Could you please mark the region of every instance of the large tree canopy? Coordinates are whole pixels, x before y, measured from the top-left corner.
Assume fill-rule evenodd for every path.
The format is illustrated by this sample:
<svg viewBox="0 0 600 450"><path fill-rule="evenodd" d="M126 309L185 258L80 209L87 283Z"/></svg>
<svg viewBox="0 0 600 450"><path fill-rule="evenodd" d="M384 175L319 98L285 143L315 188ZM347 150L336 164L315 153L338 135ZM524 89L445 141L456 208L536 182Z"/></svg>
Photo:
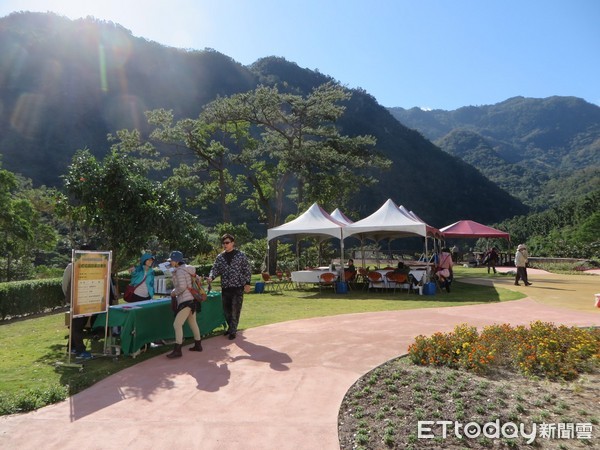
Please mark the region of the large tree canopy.
<svg viewBox="0 0 600 450"><path fill-rule="evenodd" d="M208 105L204 113L205 120L221 123L248 123L260 130L261 138L256 149L243 149L240 155L240 161L250 168L247 179L252 187L249 198L243 203L250 209L255 210L270 228L282 223L285 198L294 199L298 211L316 201L327 207L343 207L350 197L362 187L377 181L365 175L365 169L373 167L388 168L390 163L373 149L376 142L372 136L357 136L353 137L341 135L336 123L346 109L340 104L350 98L350 93L336 83L326 83L316 88L306 97L280 92L277 87L260 86L253 91L219 99Z"/></svg>
<svg viewBox="0 0 600 450"><path fill-rule="evenodd" d="M223 212L223 222L230 221L229 205L237 203L256 213L260 222L274 227L283 221L284 204L294 202L297 212L316 201L327 207L344 207L347 201L360 189L378 181L365 174L369 168L387 169L391 163L374 149L375 139L371 136L341 136L336 122L346 110L342 104L351 94L336 83L325 83L306 97L279 91L277 87L259 87L252 91L218 99L208 105L197 119L186 118L175 122L172 112L158 109L147 113L149 124L156 126L145 143L137 130L119 132L117 146L124 152L154 153L159 148L172 159L187 154L187 159L174 169L168 184L186 190L190 204L206 207L217 203Z"/></svg>
<svg viewBox="0 0 600 450"><path fill-rule="evenodd" d="M35 255L37 251L50 249L56 244L57 236L56 231L40 220L40 216L33 203L23 193L23 180L7 170L0 169L0 281L8 281L26 278L31 275Z"/></svg>
<svg viewBox="0 0 600 450"><path fill-rule="evenodd" d="M166 251L175 248L186 253L192 253L207 250L206 236L192 215L182 210L180 199L176 192L148 179L145 169L136 159L120 154L114 150L100 163L86 149L76 153L64 179L67 196L64 200L62 210L63 214L71 218L81 229L88 242L93 242L96 247L113 251L113 265L116 270L120 270L139 258L140 252L146 249Z"/></svg>

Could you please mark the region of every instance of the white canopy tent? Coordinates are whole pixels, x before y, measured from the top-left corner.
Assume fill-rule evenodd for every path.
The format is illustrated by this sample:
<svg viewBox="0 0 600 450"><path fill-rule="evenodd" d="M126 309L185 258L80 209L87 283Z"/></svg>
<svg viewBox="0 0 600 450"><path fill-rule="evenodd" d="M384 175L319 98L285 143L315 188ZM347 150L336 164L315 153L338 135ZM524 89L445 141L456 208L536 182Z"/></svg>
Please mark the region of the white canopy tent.
<svg viewBox="0 0 600 450"><path fill-rule="evenodd" d="M334 218L315 202L309 209L295 219L289 222L267 230L267 238L268 242L281 236L290 235L294 235L299 239L310 237L316 237L323 241L332 238L340 239L341 253L343 259L344 248L342 230L346 224Z"/></svg>
<svg viewBox="0 0 600 450"><path fill-rule="evenodd" d="M426 226L427 235L437 239L441 239L442 235L439 229L429 225L425 222L415 213L412 210L410 211L402 205L400 205L399 208L404 214L412 218L417 221L425 224Z"/></svg>
<svg viewBox="0 0 600 450"><path fill-rule="evenodd" d="M343 238L356 235L377 241L389 238L396 238L414 236L426 236L426 224L404 214L392 200L388 199L379 209L369 216L363 219L345 226L342 230Z"/></svg>
<svg viewBox="0 0 600 450"><path fill-rule="evenodd" d="M427 225L423 222L412 217L406 214L389 198L379 209L369 216L363 219L345 226L342 230L343 238L354 236L361 240L361 243L368 239L378 242L384 239L393 239L397 238L419 236L426 237L427 233Z"/></svg>
<svg viewBox="0 0 600 450"><path fill-rule="evenodd" d="M331 215L331 217L342 223L346 225L353 223L353 221L346 216L343 212L338 209L340 208L336 208L330 215Z"/></svg>

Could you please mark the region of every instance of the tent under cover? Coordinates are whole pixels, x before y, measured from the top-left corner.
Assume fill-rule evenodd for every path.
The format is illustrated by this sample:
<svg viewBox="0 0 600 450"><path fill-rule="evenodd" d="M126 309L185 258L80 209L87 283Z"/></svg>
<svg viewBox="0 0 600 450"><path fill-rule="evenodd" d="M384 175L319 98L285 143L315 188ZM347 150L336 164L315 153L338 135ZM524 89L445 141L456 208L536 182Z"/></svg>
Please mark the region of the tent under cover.
<svg viewBox="0 0 600 450"><path fill-rule="evenodd" d="M297 240L310 237L317 237L321 242L333 238L340 239L340 254L342 259L344 252L344 245L343 241L342 230L346 225L342 222L335 219L315 202L310 208L295 219L289 222L267 230L267 241L269 242L274 239L283 236L290 235L294 235ZM297 245L296 250L300 250Z"/></svg>
<svg viewBox="0 0 600 450"><path fill-rule="evenodd" d="M437 239L441 239L442 237L440 230L434 227L427 224L418 216L412 211L410 211L402 205L400 205L399 208L401 212L410 217L416 220L425 224L426 228L427 236L432 237Z"/></svg>
<svg viewBox="0 0 600 450"><path fill-rule="evenodd" d="M336 208L330 215L331 215L331 217L342 223L346 225L353 223L353 221L346 216L343 212L338 209L340 208Z"/></svg>
<svg viewBox="0 0 600 450"><path fill-rule="evenodd" d="M295 235L300 238L313 236L327 239L332 237L342 239L341 231L345 224L335 219L315 202L309 209L295 219L289 222L267 230L267 237L268 241L281 236L288 235Z"/></svg>
<svg viewBox="0 0 600 450"><path fill-rule="evenodd" d="M445 238L494 238L505 239L510 242L510 237L509 233L497 229L469 220L461 220L440 229Z"/></svg>
<svg viewBox="0 0 600 450"><path fill-rule="evenodd" d="M391 239L415 236L421 236L425 237L427 232L425 223L417 220L404 214L392 200L388 199L380 208L369 216L346 226L342 229L343 237L357 236L360 239L370 239L378 241L385 239Z"/></svg>
<svg viewBox="0 0 600 450"><path fill-rule="evenodd" d="M362 248L366 239L373 240L377 243L386 239L390 241L394 239L401 238L419 236L425 237L427 232L425 223L417 220L401 211L397 204L389 198L379 209L367 217L344 227L342 231L344 238L349 237L354 237L360 239ZM362 252L364 266L364 252Z"/></svg>

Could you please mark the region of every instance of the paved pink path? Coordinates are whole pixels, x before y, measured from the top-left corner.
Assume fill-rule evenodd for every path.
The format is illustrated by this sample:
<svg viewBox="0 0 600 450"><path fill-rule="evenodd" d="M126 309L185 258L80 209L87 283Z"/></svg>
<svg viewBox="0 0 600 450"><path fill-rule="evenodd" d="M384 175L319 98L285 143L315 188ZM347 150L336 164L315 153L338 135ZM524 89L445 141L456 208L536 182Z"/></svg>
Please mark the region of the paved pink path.
<svg viewBox="0 0 600 450"><path fill-rule="evenodd" d="M370 370L390 359L404 353L416 335L451 330L458 324L465 323L480 326L496 323L527 324L536 319L569 325L600 326L600 309L580 312L540 304L530 299L473 306L356 314L287 322L251 329L239 334L234 342L219 336L204 342L205 351L198 354L186 350L183 358L173 361L161 356L146 361L105 379L67 401L27 414L0 418L0 449L162 449L177 448L220 449L338 449L337 424L338 409L346 392L357 379Z"/></svg>

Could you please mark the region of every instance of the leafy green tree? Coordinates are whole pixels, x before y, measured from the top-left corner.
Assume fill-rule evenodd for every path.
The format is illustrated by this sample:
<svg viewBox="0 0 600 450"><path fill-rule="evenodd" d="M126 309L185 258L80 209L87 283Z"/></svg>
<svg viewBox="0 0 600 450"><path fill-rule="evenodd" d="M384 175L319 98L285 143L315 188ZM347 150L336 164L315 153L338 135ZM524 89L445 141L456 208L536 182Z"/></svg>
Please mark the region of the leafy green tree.
<svg viewBox="0 0 600 450"><path fill-rule="evenodd" d="M236 225L232 223L223 223L215 225L214 230L216 239L216 243L221 244L221 238L224 234L228 233L235 236L236 242L237 245L241 245L246 242L249 242L252 238L252 233L248 228L246 224Z"/></svg>
<svg viewBox="0 0 600 450"><path fill-rule="evenodd" d="M232 151L242 146L249 148L255 145L249 133L249 125L245 123L224 123L208 122L201 116L197 119L186 118L175 122L172 111L157 109L146 113L149 124L155 127L147 141L143 143L138 130L120 130L114 139L118 141L114 148L122 152L137 152L150 158L143 160L147 166L157 169L164 168L164 161L180 160L179 166L173 168L173 175L166 181L167 185L185 191L187 206L205 208L216 203L222 212L222 221L226 223L231 221L230 205L238 200L238 196L246 190L245 176L235 172L235 168L238 151ZM170 156L157 159L157 147L163 148Z"/></svg>
<svg viewBox="0 0 600 450"><path fill-rule="evenodd" d="M223 124L249 123L261 131L261 138L256 148L243 148L239 156L239 161L248 168L247 179L252 188L242 205L258 214L259 220L271 228L283 222L285 200L292 197L299 211L316 201L326 208L341 207L361 188L372 184L377 180L366 175L366 169L375 168L386 169L391 163L373 150L376 140L370 136L349 137L340 134L336 121L343 115L345 108L340 103L350 98L350 94L339 85L331 82L317 87L307 97L280 92L277 87L260 86L253 91L218 99L207 106L204 115L208 121ZM277 242L269 247L269 271L273 272L277 264Z"/></svg>
<svg viewBox="0 0 600 450"><path fill-rule="evenodd" d="M596 211L583 221L577 233L578 239L583 242L592 243L598 244L600 240L600 212Z"/></svg>
<svg viewBox="0 0 600 450"><path fill-rule="evenodd" d="M147 179L147 168L134 158L120 154L113 149L100 163L88 150L81 150L76 153L64 179L66 195L61 206L62 215L70 218L82 232L85 239L97 247L113 251L113 269L121 270L137 259L144 249L155 251L166 250L176 248L189 255L208 250L205 231L198 225L194 216L182 210L178 194L160 183Z"/></svg>
<svg viewBox="0 0 600 450"><path fill-rule="evenodd" d="M35 216L32 221L33 238L28 252L34 259L36 270L45 268L39 266L58 267L61 273L67 262L66 250L67 246L64 238L67 233L67 224L56 214L56 206L59 193L56 189L43 186L34 189L31 180L18 176L19 186L16 196L30 202L35 212Z"/></svg>
<svg viewBox="0 0 600 450"><path fill-rule="evenodd" d="M543 212L517 217L503 223L502 227L509 231L513 242L527 242L531 248L531 254L538 256L571 257L580 258L600 258L599 227L600 189L588 194L581 199L563 202Z"/></svg>
<svg viewBox="0 0 600 450"><path fill-rule="evenodd" d="M373 150L375 139L371 136L348 137L340 134L336 122L346 110L340 103L348 99L351 95L336 83L326 83L316 88L306 97L280 92L277 87L260 86L253 91L218 99L207 106L204 115L207 121L228 124L248 123L260 130L261 138L256 148L243 148L238 161L248 168L247 178L252 188L243 204L258 214L261 221L272 227L282 223L285 199L289 197L294 199L299 211L317 200L326 207L343 206L348 199L362 187L372 184L377 180L365 175L365 169L376 167L382 169L388 168L390 163Z"/></svg>
<svg viewBox="0 0 600 450"><path fill-rule="evenodd" d="M0 168L0 258L3 268L0 280L10 281L10 280L27 278L30 274L33 266L32 249L36 244L35 237L39 238L43 242L47 242L43 235L48 230L38 224L38 215L31 202L24 198L18 198L19 180L15 174Z"/></svg>

